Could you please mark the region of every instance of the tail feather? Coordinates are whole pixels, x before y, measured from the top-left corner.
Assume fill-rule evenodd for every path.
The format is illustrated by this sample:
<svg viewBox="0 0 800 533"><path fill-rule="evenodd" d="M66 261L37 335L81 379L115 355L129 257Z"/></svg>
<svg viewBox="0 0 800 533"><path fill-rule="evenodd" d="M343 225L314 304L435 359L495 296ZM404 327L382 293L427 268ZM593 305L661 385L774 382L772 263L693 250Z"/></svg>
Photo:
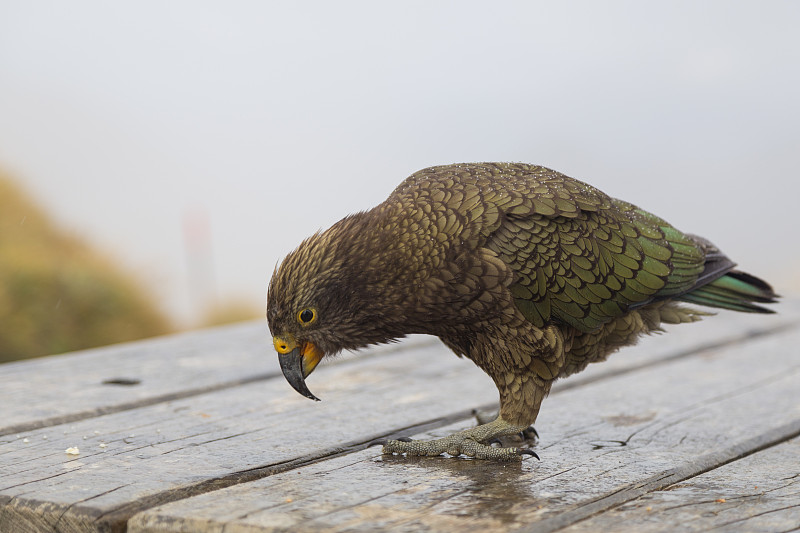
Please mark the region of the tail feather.
<svg viewBox="0 0 800 533"><path fill-rule="evenodd" d="M733 270L712 281L676 298L682 301L703 305L745 312L760 313L774 313L774 311L761 306L756 303L775 303L777 296L771 286L759 278L743 272Z"/></svg>

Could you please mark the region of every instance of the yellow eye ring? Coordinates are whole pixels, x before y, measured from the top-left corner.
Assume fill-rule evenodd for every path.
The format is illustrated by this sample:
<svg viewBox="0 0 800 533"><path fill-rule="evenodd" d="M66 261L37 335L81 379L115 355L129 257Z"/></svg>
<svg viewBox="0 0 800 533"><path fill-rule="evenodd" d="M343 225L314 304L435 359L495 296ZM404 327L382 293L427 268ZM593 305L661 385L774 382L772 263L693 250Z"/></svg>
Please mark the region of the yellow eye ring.
<svg viewBox="0 0 800 533"><path fill-rule="evenodd" d="M297 321L304 325L308 325L312 323L316 320L317 316L316 310L312 308L306 308L297 313Z"/></svg>

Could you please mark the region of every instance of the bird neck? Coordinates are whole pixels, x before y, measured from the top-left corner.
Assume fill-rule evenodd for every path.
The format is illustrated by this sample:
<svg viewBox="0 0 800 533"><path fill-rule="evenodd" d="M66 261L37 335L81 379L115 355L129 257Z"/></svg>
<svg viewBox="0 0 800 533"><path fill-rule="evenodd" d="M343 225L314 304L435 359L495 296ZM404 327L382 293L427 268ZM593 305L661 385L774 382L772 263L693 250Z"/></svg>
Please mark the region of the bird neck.
<svg viewBox="0 0 800 533"><path fill-rule="evenodd" d="M335 257L340 258L341 278L355 281L353 304L360 307L359 315L369 314L372 318L369 328L372 332L372 342L386 342L413 333L425 333L424 329L430 322L430 315L421 309L418 296L424 279L428 278L427 270L431 266L424 261L424 254L417 253L418 245L412 240L419 237L398 223L392 208L382 205L368 211L354 214L336 223L329 231L336 233L329 241L336 244ZM378 341L373 337L382 337Z"/></svg>

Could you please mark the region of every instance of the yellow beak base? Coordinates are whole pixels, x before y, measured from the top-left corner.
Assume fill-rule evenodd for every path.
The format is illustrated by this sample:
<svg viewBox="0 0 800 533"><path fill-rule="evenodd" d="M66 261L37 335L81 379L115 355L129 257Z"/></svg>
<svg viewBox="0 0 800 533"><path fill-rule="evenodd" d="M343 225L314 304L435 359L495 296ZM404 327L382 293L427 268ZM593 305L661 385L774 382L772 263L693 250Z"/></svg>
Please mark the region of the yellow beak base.
<svg viewBox="0 0 800 533"><path fill-rule="evenodd" d="M273 337L273 344L279 355L279 361L282 372L289 383L297 392L308 398L319 401L317 397L310 392L305 383L305 378L314 370L325 354L316 345L310 342L303 343L302 347L298 347L296 340L292 335Z"/></svg>

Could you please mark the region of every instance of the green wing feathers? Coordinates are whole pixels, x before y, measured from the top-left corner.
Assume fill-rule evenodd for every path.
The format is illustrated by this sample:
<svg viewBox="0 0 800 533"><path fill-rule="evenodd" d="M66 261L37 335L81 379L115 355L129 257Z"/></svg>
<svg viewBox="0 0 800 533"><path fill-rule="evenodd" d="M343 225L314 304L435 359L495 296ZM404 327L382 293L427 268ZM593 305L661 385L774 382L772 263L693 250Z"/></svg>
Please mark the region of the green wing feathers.
<svg viewBox="0 0 800 533"><path fill-rule="evenodd" d="M703 270L703 254L697 245L659 219L645 213L610 206L603 210L581 213L573 218L534 216L519 220L509 218L506 224L496 232L489 244L517 273L517 279L510 289L520 310L531 322L540 327L554 319L567 323L583 331L591 331L633 309L669 295L680 294L693 285ZM514 247L526 234L530 239L530 245ZM527 230L532 221L534 227Z"/></svg>
<svg viewBox="0 0 800 533"><path fill-rule="evenodd" d="M592 331L634 309L659 300L674 299L716 307L765 313L758 303L771 303L776 296L767 284L756 278L733 270L735 264L710 243L702 238L680 232L664 220L633 205L610 197L594 187L547 168L521 164L483 163L434 167L417 172L400 185L393 194L399 203L410 202L421 210L438 210L443 234L458 233L462 241L472 246L487 248L510 268L514 279L509 289L520 312L538 328L556 322L568 324L584 332ZM439 239L438 235L430 234L430 241Z"/></svg>
<svg viewBox="0 0 800 533"><path fill-rule="evenodd" d="M682 233L663 220L628 203L608 197L599 191L551 170L545 204L536 194L526 202L509 202L513 209L497 205L504 214L501 223L493 228L484 245L498 255L515 272L515 280L510 289L517 307L528 320L540 328L553 320L569 324L582 331L591 331L629 311L656 301L672 298L703 305L752 312L770 312L756 303L772 303L776 296L770 287L760 279L732 270L735 264L705 239ZM535 177L541 185L541 174Z"/></svg>

